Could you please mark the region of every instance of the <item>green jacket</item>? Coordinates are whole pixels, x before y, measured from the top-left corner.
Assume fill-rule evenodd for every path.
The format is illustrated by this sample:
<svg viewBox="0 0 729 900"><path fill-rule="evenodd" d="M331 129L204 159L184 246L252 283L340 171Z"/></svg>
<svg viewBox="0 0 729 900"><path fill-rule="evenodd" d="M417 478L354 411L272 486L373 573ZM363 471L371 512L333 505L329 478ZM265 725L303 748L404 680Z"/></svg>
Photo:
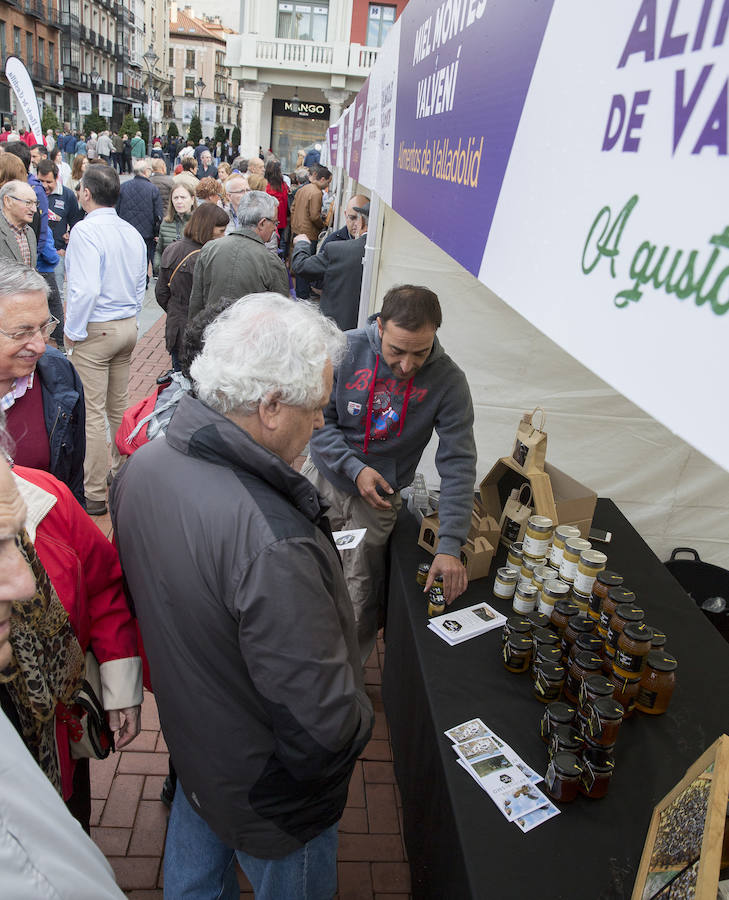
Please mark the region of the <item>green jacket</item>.
<svg viewBox="0 0 729 900"><path fill-rule="evenodd" d="M135 136L131 140L131 151L132 157L139 158L144 158L146 148L144 140L140 137Z"/></svg>
<svg viewBox="0 0 729 900"><path fill-rule="evenodd" d="M251 293L273 291L289 297L289 281L286 269L280 258L266 247L253 227L244 226L219 239L209 241L203 248L196 265L189 307L189 321L205 306L221 298L236 299Z"/></svg>
<svg viewBox="0 0 729 900"><path fill-rule="evenodd" d="M166 247L183 236L184 227L191 218L192 211L181 218L176 212L174 220L170 222L164 219L160 224L158 240L154 256L153 264L155 273L159 270L162 255Z"/></svg>

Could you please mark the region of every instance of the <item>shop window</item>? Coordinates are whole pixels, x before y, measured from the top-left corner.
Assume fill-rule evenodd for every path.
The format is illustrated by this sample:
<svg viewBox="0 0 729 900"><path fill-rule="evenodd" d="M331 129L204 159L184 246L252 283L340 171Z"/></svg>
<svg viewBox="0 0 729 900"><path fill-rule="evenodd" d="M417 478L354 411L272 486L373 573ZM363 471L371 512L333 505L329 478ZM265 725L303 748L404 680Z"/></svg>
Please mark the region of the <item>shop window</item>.
<svg viewBox="0 0 729 900"><path fill-rule="evenodd" d="M388 5L374 4L370 3L369 7L366 45L372 47L381 47L385 39L396 19L396 7Z"/></svg>
<svg viewBox="0 0 729 900"><path fill-rule="evenodd" d="M278 11L277 37L291 39L325 42L327 38L328 4L320 1L315 3L303 2L279 2Z"/></svg>
<svg viewBox="0 0 729 900"><path fill-rule="evenodd" d="M186 58L185 67L188 69L195 69L195 50L186 50Z"/></svg>

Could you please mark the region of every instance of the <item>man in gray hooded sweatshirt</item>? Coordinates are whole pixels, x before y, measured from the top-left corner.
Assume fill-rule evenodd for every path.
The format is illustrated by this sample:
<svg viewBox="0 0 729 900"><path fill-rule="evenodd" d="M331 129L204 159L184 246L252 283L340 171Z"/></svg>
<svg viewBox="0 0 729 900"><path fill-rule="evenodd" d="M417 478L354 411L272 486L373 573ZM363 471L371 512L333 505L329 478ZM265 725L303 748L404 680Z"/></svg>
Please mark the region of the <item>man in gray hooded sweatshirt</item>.
<svg viewBox="0 0 729 900"><path fill-rule="evenodd" d="M435 461L441 480L439 551L432 562L426 591L437 574L443 576L445 598L449 604L466 590L467 577L459 555L469 529L476 470L472 399L465 375L444 352L435 335L443 319L437 295L425 287L406 285L392 288L385 296L380 314L371 317L366 327L347 332L348 350L336 371L329 405L324 412L325 425L311 437L309 458L302 469L329 507L327 515L333 530L367 528L364 540L356 548L341 555L357 624L361 659L363 666L374 647L383 588L385 548L401 505L400 489L412 483L418 463L435 429L440 439Z"/></svg>

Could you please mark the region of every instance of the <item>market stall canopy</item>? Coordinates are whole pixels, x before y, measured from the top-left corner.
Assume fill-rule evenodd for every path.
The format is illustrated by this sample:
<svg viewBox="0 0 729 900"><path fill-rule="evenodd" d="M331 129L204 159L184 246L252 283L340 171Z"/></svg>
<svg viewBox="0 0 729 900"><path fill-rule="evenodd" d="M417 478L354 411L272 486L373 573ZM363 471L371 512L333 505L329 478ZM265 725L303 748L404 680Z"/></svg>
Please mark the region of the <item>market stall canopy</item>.
<svg viewBox="0 0 729 900"><path fill-rule="evenodd" d="M567 0L412 0L391 31L367 82L340 120L330 128L321 161L342 167L571 355L716 463L729 471L729 420L723 409L724 355L729 335L729 225L725 192L729 125L729 6L722 0L646 0L629 4Z"/></svg>

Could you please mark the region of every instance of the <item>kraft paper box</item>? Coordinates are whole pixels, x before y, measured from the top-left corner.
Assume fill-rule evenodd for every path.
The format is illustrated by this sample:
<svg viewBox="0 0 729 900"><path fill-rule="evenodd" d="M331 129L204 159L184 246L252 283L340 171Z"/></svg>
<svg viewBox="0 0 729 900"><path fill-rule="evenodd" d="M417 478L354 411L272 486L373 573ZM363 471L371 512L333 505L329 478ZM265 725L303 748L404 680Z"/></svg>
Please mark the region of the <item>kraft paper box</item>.
<svg viewBox="0 0 729 900"><path fill-rule="evenodd" d="M466 543L461 547L461 561L465 567L469 580L475 580L488 575L500 534L498 521L484 512L479 500L475 500L471 516L471 525ZM438 514L434 513L423 518L421 525L418 544L434 555L437 554L439 521Z"/></svg>

